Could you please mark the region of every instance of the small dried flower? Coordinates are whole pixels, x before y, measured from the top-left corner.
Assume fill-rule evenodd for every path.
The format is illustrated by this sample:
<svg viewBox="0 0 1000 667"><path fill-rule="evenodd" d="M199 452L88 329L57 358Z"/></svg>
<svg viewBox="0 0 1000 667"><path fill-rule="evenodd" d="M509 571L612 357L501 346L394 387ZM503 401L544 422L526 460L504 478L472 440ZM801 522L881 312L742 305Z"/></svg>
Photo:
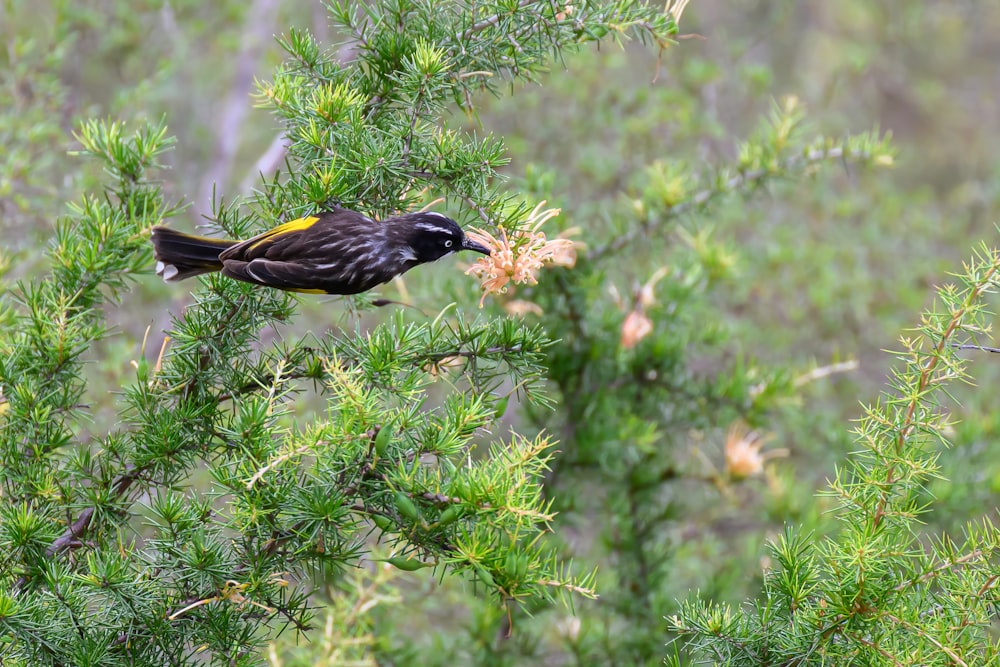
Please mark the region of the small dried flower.
<svg viewBox="0 0 1000 667"><path fill-rule="evenodd" d="M738 480L761 473L765 462L771 458L788 455L788 451L784 449L773 450L765 453L761 451L766 439L760 436L756 431L750 430L745 423L738 421L729 428L726 439L725 448L726 470L731 478Z"/></svg>
<svg viewBox="0 0 1000 667"><path fill-rule="evenodd" d="M632 299L632 306L623 322L621 332L621 344L624 349L630 349L653 331L653 322L646 314L645 310L655 304L655 290L656 284L669 273L667 267L661 267L640 287L636 290ZM623 298L612 285L611 290L611 296L618 306L624 310Z"/></svg>
<svg viewBox="0 0 1000 667"><path fill-rule="evenodd" d="M668 274L669 270L665 267L660 267L639 290L638 299L640 304L644 307L649 307L655 304L655 287L660 280Z"/></svg>
<svg viewBox="0 0 1000 667"><path fill-rule="evenodd" d="M545 202L541 202L528 217L529 228L513 231L509 237L505 229L499 229L499 238L481 229L467 231L467 237L492 249L491 255L478 259L476 263L466 271L466 275L474 275L479 278L484 292L480 302L481 308L487 295L505 293L509 283L536 285L538 271L546 264L568 267L575 265L576 257L575 241L561 237L550 241L540 229L546 221L559 214L560 209L541 209Z"/></svg>
<svg viewBox="0 0 1000 667"><path fill-rule="evenodd" d="M621 330L621 346L625 349L631 349L640 341L652 332L653 328L653 324L649 317L644 313L641 307L637 307L628 313L623 322Z"/></svg>
<svg viewBox="0 0 1000 667"><path fill-rule="evenodd" d="M760 452L760 444L752 440L739 438L740 439L727 439L725 451L727 472L733 479L741 479L758 474L763 470L764 457Z"/></svg>

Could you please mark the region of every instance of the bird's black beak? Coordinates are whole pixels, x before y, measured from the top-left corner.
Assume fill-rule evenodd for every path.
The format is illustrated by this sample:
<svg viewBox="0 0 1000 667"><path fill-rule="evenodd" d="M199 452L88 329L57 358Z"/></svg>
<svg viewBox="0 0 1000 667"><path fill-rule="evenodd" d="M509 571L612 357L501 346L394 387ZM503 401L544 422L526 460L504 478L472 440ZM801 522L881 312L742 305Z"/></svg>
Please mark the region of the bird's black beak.
<svg viewBox="0 0 1000 667"><path fill-rule="evenodd" d="M481 253L487 255L491 255L491 250L485 246L469 239L468 237L465 237L462 242L462 247L463 249Z"/></svg>

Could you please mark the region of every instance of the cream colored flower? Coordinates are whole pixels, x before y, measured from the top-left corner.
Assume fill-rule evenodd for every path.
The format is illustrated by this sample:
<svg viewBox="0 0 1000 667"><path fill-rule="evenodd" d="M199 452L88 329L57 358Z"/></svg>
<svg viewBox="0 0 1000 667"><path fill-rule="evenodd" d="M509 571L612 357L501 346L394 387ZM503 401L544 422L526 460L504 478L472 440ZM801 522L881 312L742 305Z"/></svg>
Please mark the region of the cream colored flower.
<svg viewBox="0 0 1000 667"><path fill-rule="evenodd" d="M727 438L725 450L726 470L733 479L741 479L758 474L763 470L764 458L760 451L762 444L753 439L754 435L752 432L747 438Z"/></svg>
<svg viewBox="0 0 1000 667"><path fill-rule="evenodd" d="M510 280L515 270L515 254L507 238L506 231L501 229L499 239L484 230L467 231L467 237L491 249L491 255L478 259L475 264L466 271L467 275L474 274L481 280L481 286L484 291L480 303L481 308L488 294L500 294L505 292L507 284Z"/></svg>
<svg viewBox="0 0 1000 667"><path fill-rule="evenodd" d="M480 302L481 308L488 294L504 294L510 283L536 285L539 270L547 264L566 267L574 267L576 259L576 243L570 239L561 237L550 241L541 230L543 223L560 213L560 209L541 209L545 202L541 202L528 216L526 229L515 230L508 236L507 231L501 228L498 237L482 229L467 231L468 238L491 249L491 255L480 258L466 271L466 275L475 275L480 281L484 292Z"/></svg>
<svg viewBox="0 0 1000 667"><path fill-rule="evenodd" d="M732 479L738 480L761 473L765 463L768 459L787 455L789 450L779 449L766 452L761 451L766 439L751 429L742 421L737 421L728 429L725 446L726 471Z"/></svg>

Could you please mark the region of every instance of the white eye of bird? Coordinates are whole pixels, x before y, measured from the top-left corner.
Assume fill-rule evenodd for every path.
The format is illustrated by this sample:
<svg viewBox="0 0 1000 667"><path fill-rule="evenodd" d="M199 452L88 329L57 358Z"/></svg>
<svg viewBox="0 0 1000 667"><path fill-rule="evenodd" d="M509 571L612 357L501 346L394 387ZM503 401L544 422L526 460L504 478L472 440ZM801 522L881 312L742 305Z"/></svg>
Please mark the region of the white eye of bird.
<svg viewBox="0 0 1000 667"><path fill-rule="evenodd" d="M453 241L449 239L444 242L444 246L447 248L451 248L453 244Z"/></svg>

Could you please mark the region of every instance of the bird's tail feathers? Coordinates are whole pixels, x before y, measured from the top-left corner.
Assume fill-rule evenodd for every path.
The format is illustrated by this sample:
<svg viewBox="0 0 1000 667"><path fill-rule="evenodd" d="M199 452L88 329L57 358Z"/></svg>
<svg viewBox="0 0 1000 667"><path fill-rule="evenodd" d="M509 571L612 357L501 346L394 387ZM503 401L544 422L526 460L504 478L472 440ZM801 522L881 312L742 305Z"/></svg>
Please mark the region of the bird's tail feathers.
<svg viewBox="0 0 1000 667"><path fill-rule="evenodd" d="M162 226L156 226L151 231L151 237L157 262L155 272L168 282L174 282L198 275L221 270L224 266L218 257L223 251L236 244L236 241L199 236L184 233Z"/></svg>

